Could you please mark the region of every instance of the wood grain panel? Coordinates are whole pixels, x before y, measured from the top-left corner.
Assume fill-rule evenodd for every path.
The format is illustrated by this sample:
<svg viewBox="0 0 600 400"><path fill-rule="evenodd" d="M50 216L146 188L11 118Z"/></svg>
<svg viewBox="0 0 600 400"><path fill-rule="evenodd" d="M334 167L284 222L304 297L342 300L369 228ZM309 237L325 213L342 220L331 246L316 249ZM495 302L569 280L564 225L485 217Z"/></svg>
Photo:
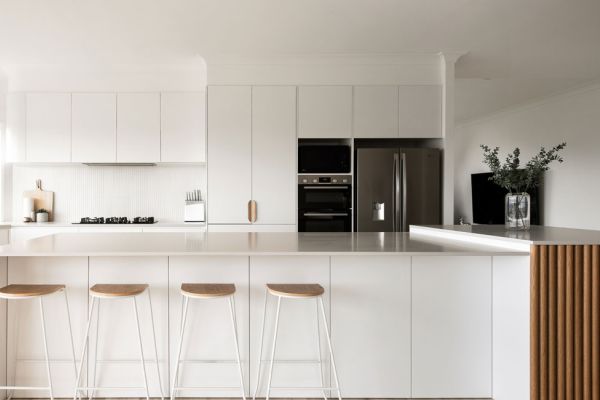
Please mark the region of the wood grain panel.
<svg viewBox="0 0 600 400"><path fill-rule="evenodd" d="M600 245L595 244L587 245L547 245L533 246L531 251L530 290L531 329L530 334L530 400L600 400Z"/></svg>

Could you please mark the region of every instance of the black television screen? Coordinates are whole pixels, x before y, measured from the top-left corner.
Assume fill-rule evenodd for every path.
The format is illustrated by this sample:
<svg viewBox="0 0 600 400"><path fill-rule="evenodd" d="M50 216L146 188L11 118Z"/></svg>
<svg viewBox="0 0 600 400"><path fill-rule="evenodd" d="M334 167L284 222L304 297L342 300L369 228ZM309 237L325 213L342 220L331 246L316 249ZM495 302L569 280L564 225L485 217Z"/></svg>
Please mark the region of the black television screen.
<svg viewBox="0 0 600 400"><path fill-rule="evenodd" d="M504 224L504 198L507 193L507 191L488 179L493 175L490 173L479 173L471 175L473 224ZM539 192L536 187L528 192L531 197L531 225L540 225L539 206Z"/></svg>

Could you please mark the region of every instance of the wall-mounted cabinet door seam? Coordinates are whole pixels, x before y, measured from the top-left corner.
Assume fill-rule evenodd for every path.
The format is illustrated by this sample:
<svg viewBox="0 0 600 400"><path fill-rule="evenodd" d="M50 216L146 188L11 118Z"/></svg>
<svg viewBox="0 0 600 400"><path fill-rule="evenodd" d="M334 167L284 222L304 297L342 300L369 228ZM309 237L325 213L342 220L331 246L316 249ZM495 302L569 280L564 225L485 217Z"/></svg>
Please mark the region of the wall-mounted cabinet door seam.
<svg viewBox="0 0 600 400"><path fill-rule="evenodd" d="M73 93L72 98L72 162L116 162L116 106L116 93Z"/></svg>
<svg viewBox="0 0 600 400"><path fill-rule="evenodd" d="M206 162L205 144L206 140L206 97L205 92L172 92L168 93L161 93L161 162Z"/></svg>
<svg viewBox="0 0 600 400"><path fill-rule="evenodd" d="M356 138L397 138L399 134L398 129L398 86L354 86L353 111L353 136Z"/></svg>
<svg viewBox="0 0 600 400"><path fill-rule="evenodd" d="M117 98L117 162L160 162L160 157L161 136L160 129L160 93L118 93Z"/></svg>
<svg viewBox="0 0 600 400"><path fill-rule="evenodd" d="M353 90L352 86L299 86L298 91L298 138L352 138L352 102Z"/></svg>
<svg viewBox="0 0 600 400"><path fill-rule="evenodd" d="M209 86L208 91L208 169L208 222L214 224L248 224L248 203L251 199L251 145L251 117L251 86Z"/></svg>
<svg viewBox="0 0 600 400"><path fill-rule="evenodd" d="M252 197L257 203L257 219L255 224L295 224L296 164L296 86L254 86L252 90L252 193Z"/></svg>
<svg viewBox="0 0 600 400"><path fill-rule="evenodd" d="M26 162L71 162L71 93L27 93L26 98Z"/></svg>
<svg viewBox="0 0 600 400"><path fill-rule="evenodd" d="M442 88L438 85L401 85L398 90L399 106L399 136L403 138L437 138L442 137Z"/></svg>

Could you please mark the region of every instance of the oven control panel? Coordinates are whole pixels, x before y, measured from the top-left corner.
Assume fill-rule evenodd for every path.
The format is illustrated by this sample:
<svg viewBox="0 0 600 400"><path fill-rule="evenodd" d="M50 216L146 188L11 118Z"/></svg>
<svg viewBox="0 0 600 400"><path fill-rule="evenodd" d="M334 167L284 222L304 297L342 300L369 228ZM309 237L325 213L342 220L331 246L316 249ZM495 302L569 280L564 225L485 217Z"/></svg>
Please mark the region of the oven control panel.
<svg viewBox="0 0 600 400"><path fill-rule="evenodd" d="M352 175L325 175L321 176L313 175L298 175L298 185L332 185L347 184L351 184L352 180Z"/></svg>

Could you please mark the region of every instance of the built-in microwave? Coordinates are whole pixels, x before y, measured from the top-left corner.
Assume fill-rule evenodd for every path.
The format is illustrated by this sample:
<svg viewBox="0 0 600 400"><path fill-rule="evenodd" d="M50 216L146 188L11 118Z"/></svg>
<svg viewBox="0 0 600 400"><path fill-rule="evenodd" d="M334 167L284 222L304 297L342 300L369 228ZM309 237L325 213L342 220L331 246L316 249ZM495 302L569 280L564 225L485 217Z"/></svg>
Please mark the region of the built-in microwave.
<svg viewBox="0 0 600 400"><path fill-rule="evenodd" d="M351 149L350 145L342 144L307 144L298 145L298 173L305 174L346 174L351 172Z"/></svg>

